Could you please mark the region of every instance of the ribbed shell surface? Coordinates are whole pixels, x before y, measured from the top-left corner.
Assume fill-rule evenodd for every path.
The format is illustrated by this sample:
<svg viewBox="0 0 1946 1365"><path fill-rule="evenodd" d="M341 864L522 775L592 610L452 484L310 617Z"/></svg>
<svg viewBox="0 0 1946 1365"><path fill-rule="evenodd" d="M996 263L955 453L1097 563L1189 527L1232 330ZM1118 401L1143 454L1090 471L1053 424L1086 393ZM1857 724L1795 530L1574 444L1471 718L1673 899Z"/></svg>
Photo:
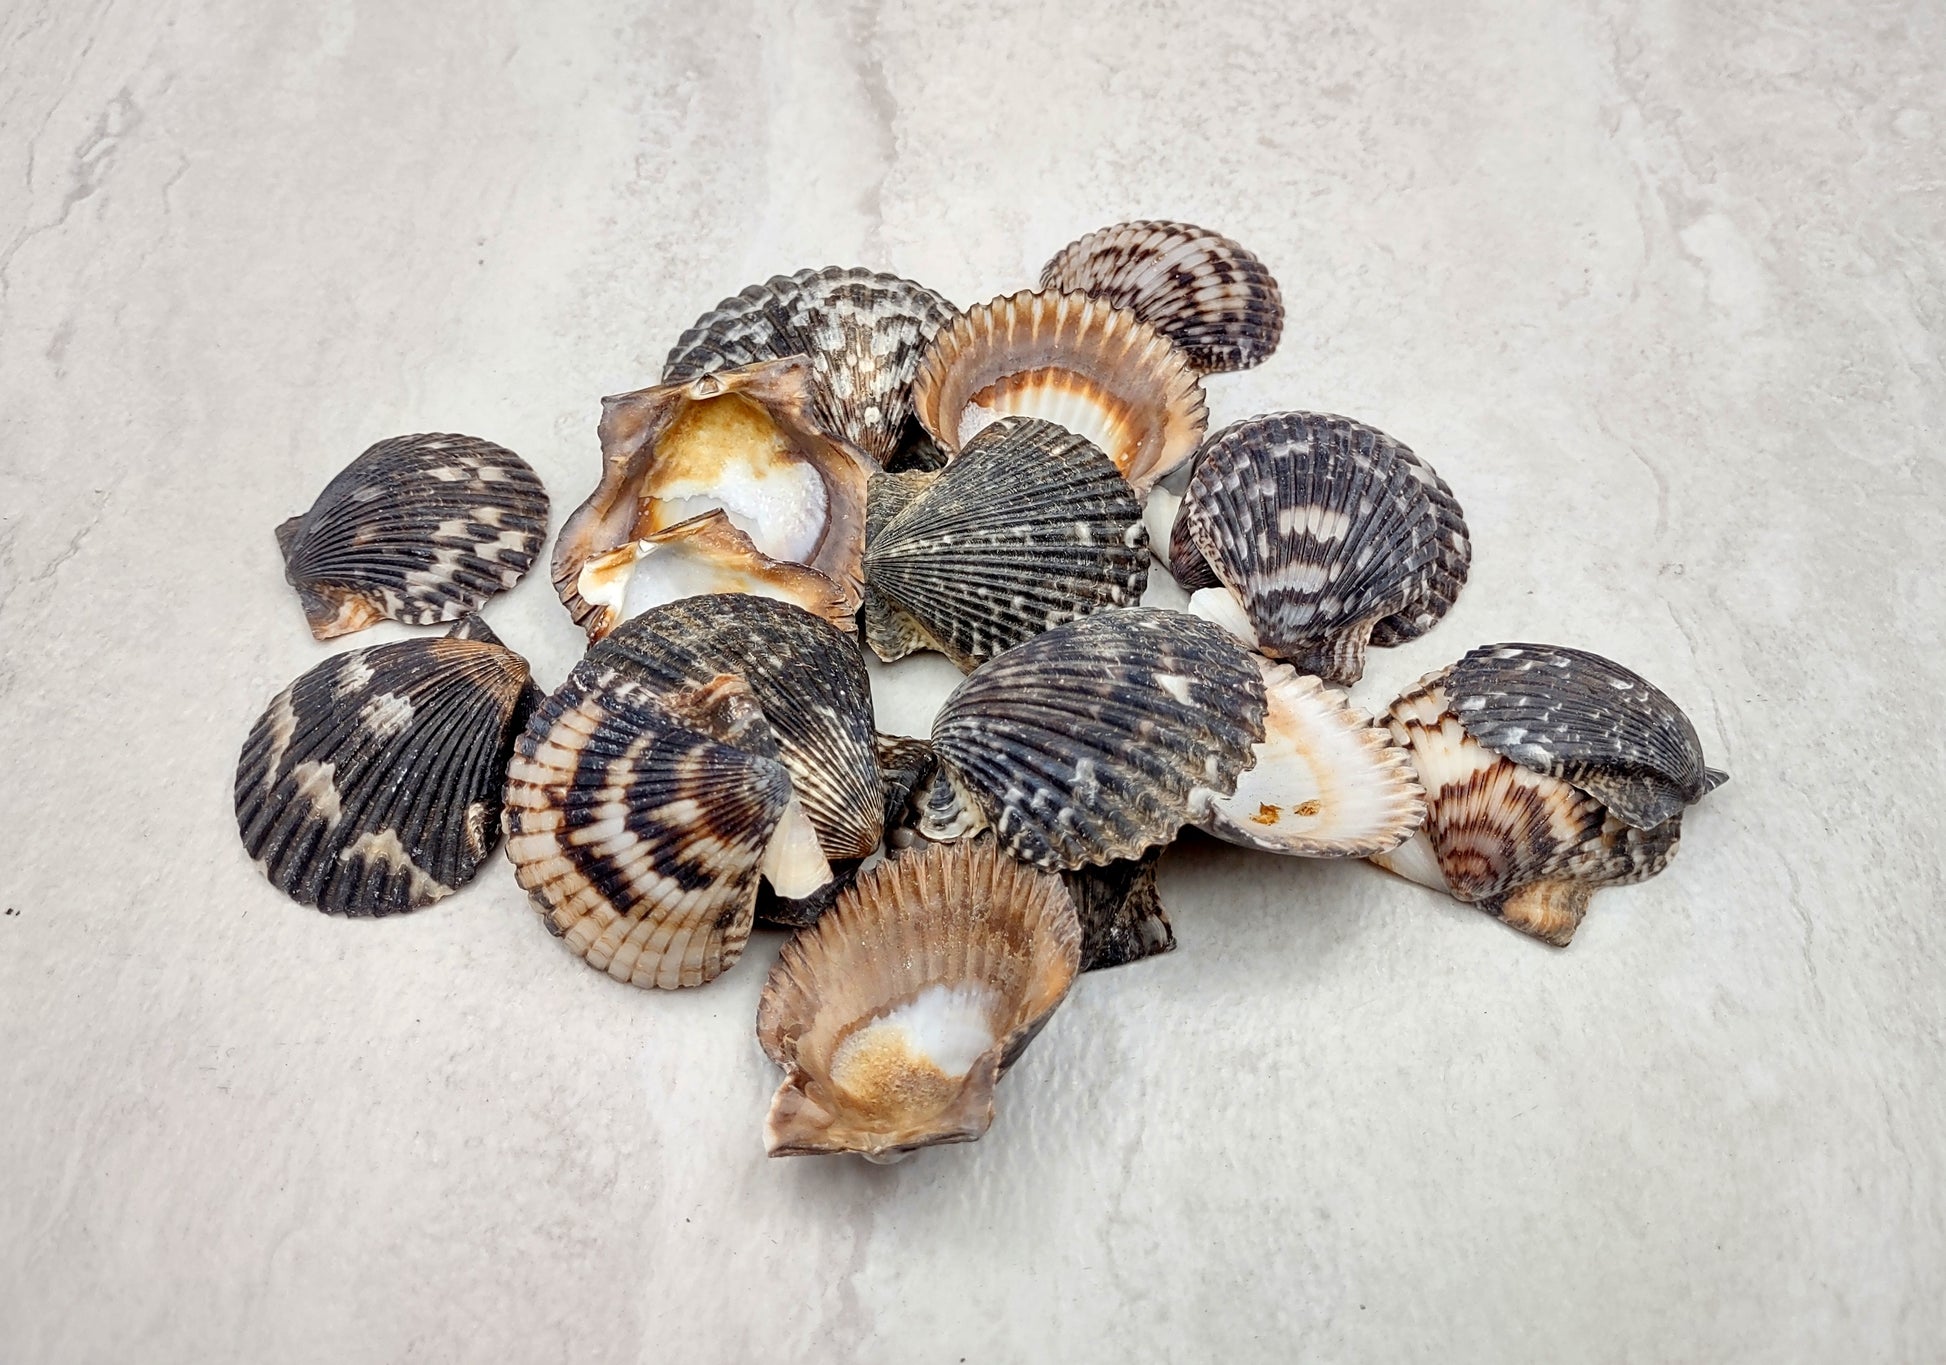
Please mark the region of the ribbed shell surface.
<svg viewBox="0 0 1946 1365"><path fill-rule="evenodd" d="M1121 860L1097 867L1086 867L1061 874L1072 899L1082 931L1081 971L1085 972L1123 965L1172 950L1176 946L1172 926L1156 888L1156 869L1163 850L1155 847L1138 859Z"/></svg>
<svg viewBox="0 0 1946 1365"><path fill-rule="evenodd" d="M878 847L883 828L884 797L874 747L873 713L869 679L856 645L821 618L789 604L740 594L714 594L685 599L633 617L590 652L589 659L616 663L659 690L701 685L717 674L732 673L744 678L775 735L781 759L827 856L834 860L864 857Z"/></svg>
<svg viewBox="0 0 1946 1365"><path fill-rule="evenodd" d="M461 637L408 640L348 651L317 665L280 692L250 731L239 757L233 795L243 847L273 884L296 901L334 914L385 915L429 904L470 881L498 838L502 777L515 740L534 701L526 661L495 641Z"/></svg>
<svg viewBox="0 0 1946 1365"><path fill-rule="evenodd" d="M1621 819L1640 829L1658 825L1726 780L1726 775L1706 767L1694 725L1667 695L1639 675L1597 654L1555 646L1514 643L1479 647L1454 664L1448 685L1456 712L1469 733L1490 750L1535 771L1559 777L1594 794Z"/></svg>
<svg viewBox="0 0 1946 1365"><path fill-rule="evenodd" d="M916 624L920 637L966 670L1057 625L1101 609L1137 604L1147 583L1149 555L1141 505L1113 462L1095 446L1062 428L1033 418L1005 418L979 432L957 458L908 499L866 543L865 587ZM868 640L882 659L893 660L907 650L876 636L868 617Z"/></svg>
<svg viewBox="0 0 1946 1365"><path fill-rule="evenodd" d="M1061 626L988 661L966 679L938 712L932 734L936 754L954 777L974 794L1007 853L1038 867L1061 870L1131 858L1172 838L1190 817L1191 795L1202 788L1227 796L1254 759L1253 745L1264 736L1265 694L1262 676L1251 655L1217 627L1179 612L1139 608L1098 613Z"/></svg>
<svg viewBox="0 0 1946 1365"><path fill-rule="evenodd" d="M1063 249L1042 269L1040 288L1097 296L1137 314L1169 338L1204 373L1241 370L1258 365L1276 349L1284 326L1284 309L1278 285L1260 259L1230 238L1190 224L1164 221L1137 221L1110 226L1084 236Z"/></svg>
<svg viewBox="0 0 1946 1365"><path fill-rule="evenodd" d="M845 438L881 466L896 452L911 411L910 387L925 346L956 315L953 306L936 292L901 277L855 268L827 267L778 276L722 301L682 334L664 363L663 383L683 381L755 361L800 354L809 357L814 380L816 412L828 431Z"/></svg>
<svg viewBox="0 0 1946 1365"><path fill-rule="evenodd" d="M330 481L307 512L282 524L276 532L289 583L297 590L315 637L326 640L389 619L415 626L456 620L476 611L487 599L514 586L538 557L547 533L548 497L536 473L514 453L488 441L462 435L425 434L396 437L373 445Z"/></svg>

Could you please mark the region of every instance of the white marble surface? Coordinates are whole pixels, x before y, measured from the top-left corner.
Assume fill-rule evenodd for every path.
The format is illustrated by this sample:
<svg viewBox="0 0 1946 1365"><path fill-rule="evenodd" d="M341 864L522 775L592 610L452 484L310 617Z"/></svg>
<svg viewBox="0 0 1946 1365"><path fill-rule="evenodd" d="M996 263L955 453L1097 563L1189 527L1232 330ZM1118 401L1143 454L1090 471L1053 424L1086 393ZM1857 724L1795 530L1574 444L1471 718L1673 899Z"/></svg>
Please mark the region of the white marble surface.
<svg viewBox="0 0 1946 1365"><path fill-rule="evenodd" d="M0 1361L808 1360L1934 1361L1946 1351L1946 1079L1939 796L1946 301L1946 11L1927 3L1197 4L711 5L19 0L0 6L0 888ZM228 794L238 742L269 695L316 659L270 534L369 441L406 430L473 431L525 453L567 510L593 482L596 396L645 383L676 332L715 299L773 271L838 262L896 268L967 303L1020 285L1067 239L1125 216L1187 216L1238 235L1282 278L1292 323L1269 365L1210 386L1215 418L1307 405L1370 419L1434 459L1465 501L1479 553L1460 606L1426 641L1377 658L1364 701L1487 639L1543 638L1611 653L1684 701L1731 784L1692 813L1681 857L1658 881L1602 896L1572 949L1557 953L1370 868L1269 859L1199 841L1164 864L1182 948L1157 962L1088 977L1009 1081L989 1139L891 1167L763 1158L759 1122L774 1081L750 1027L775 935L711 988L668 996L615 986L549 940L499 862L463 895L399 922L338 923L279 900L239 851ZM538 573L489 614L554 684L577 640ZM922 690L898 684L889 718L923 725Z"/></svg>

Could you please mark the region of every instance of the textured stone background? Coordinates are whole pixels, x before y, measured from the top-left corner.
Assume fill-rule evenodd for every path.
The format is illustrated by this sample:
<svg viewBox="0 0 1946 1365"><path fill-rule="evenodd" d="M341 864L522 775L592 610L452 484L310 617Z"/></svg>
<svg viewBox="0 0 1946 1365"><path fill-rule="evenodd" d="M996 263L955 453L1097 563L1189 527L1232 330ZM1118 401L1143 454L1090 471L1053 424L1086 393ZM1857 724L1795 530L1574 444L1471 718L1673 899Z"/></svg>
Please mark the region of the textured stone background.
<svg viewBox="0 0 1946 1365"><path fill-rule="evenodd" d="M1946 12L1928 3L1247 4L672 5L19 0L0 8L0 890L0 1359L10 1361L821 1360L1928 1361L1946 1338L1946 1097L1939 794L1946 300ZM1687 705L1731 784L1692 814L1682 855L1659 881L1603 896L1571 950L1556 953L1371 868L1276 860L1197 841L1164 862L1182 948L1168 959L1087 978L1003 1090L989 1139L892 1168L763 1158L759 1122L774 1081L750 1027L775 935L712 988L665 997L612 985L551 942L499 863L463 895L397 923L335 923L280 901L238 849L228 794L238 742L267 697L320 656L282 579L270 531L371 440L407 430L475 431L524 452L568 510L594 482L596 396L646 383L677 331L718 297L778 270L840 262L896 268L966 303L1022 285L1070 237L1125 216L1187 216L1252 245L1282 279L1292 316L1283 349L1261 370L1210 385L1215 418L1307 405L1372 420L1433 460L1462 496L1477 538L1474 579L1444 626L1371 670L1366 704L1482 640L1536 638L1597 648L1642 670ZM577 641L539 573L490 614L552 685ZM936 662L879 676L889 720L919 727L949 670Z"/></svg>

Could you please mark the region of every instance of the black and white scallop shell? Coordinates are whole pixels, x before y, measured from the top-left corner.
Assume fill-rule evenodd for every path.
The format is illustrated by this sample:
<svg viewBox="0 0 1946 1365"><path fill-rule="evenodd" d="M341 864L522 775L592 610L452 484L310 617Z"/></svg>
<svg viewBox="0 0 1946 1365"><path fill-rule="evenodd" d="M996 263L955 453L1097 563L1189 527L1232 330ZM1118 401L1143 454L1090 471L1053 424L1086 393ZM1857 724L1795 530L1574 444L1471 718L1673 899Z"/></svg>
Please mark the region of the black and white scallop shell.
<svg viewBox="0 0 1946 1365"><path fill-rule="evenodd" d="M266 877L293 900L332 913L386 916L443 898L472 879L498 838L502 780L514 741L538 697L525 662L473 618L444 638L407 640L348 651L317 665L280 692L251 729L236 770L235 806L242 843Z"/></svg>
<svg viewBox="0 0 1946 1365"><path fill-rule="evenodd" d="M392 438L372 446L332 479L307 512L280 524L276 533L288 580L297 591L314 636L322 640L358 631L386 618L415 626L458 620L516 584L538 557L547 531L548 497L536 473L517 455L494 443L464 435L424 434Z"/></svg>
<svg viewBox="0 0 1946 1365"><path fill-rule="evenodd" d="M1081 971L1086 972L1124 965L1173 950L1176 942L1171 922L1157 890L1156 871L1163 849L1157 846L1137 859L1120 860L1100 866L1087 866L1060 874L1074 904L1081 931Z"/></svg>

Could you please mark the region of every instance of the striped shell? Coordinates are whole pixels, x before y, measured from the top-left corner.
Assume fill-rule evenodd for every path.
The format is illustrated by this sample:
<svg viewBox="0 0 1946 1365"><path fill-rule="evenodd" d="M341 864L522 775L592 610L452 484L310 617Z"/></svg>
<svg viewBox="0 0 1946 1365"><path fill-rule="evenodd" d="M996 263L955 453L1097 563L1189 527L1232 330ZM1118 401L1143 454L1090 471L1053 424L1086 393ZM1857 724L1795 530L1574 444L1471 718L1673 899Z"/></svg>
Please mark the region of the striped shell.
<svg viewBox="0 0 1946 1365"><path fill-rule="evenodd" d="M1265 653L1335 683L1351 684L1363 674L1366 647L1376 634L1391 642L1415 637L1446 612L1466 575L1471 555L1464 522L1447 486L1407 448L1369 426L1344 418L1306 413L1281 413L1246 420L1217 433L1198 453L1172 539L1172 559L1178 581L1193 584L1212 574L1222 586L1197 590L1190 608L1232 629Z"/></svg>
<svg viewBox="0 0 1946 1365"><path fill-rule="evenodd" d="M1066 246L1042 269L1040 288L1096 296L1138 315L1171 340L1203 374L1256 367L1277 348L1285 321L1279 286L1260 260L1232 239L1183 222L1137 221L1102 228Z"/></svg>
<svg viewBox="0 0 1946 1365"><path fill-rule="evenodd" d="M1060 623L1097 610L1138 603L1147 581L1149 556L1141 506L1113 463L1093 445L1058 426L1031 418L1004 418L977 434L957 459L915 489L911 475L881 475L872 483L869 498L892 503L888 516L868 508L868 523L884 519L868 540L864 564L867 642L888 663L918 649L935 648L965 670Z"/></svg>
<svg viewBox="0 0 1946 1365"><path fill-rule="evenodd" d="M1200 379L1183 355L1147 322L1104 301L1077 294L1023 292L973 307L938 335L924 357L912 393L920 424L953 456L983 427L1006 415L1035 416L1067 428L1107 453L1140 496L1194 452L1208 422Z"/></svg>
<svg viewBox="0 0 1946 1365"><path fill-rule="evenodd" d="M915 850L864 872L818 923L786 944L764 988L756 1028L764 1052L787 1073L766 1118L766 1145L771 1156L850 1152L887 1163L925 1146L976 1140L992 1125L995 1083L1022 1054L1065 996L1079 968L1081 930L1062 881L1012 862L988 839Z"/></svg>
<svg viewBox="0 0 1946 1365"><path fill-rule="evenodd" d="M515 739L537 697L525 660L502 645L474 618L446 638L406 640L347 651L312 668L277 695L252 728L239 757L235 780L235 807L243 846L269 880L293 900L334 914L383 915L413 909L444 897L472 879L498 837L502 777Z"/></svg>
<svg viewBox="0 0 1946 1365"><path fill-rule="evenodd" d="M899 448L911 411L910 387L924 348L955 315L953 305L933 291L903 278L856 268L831 267L772 278L722 301L682 335L664 363L662 383L677 383L758 361L803 354L810 362L817 417L826 431L848 441L878 465L889 463Z"/></svg>
<svg viewBox="0 0 1946 1365"><path fill-rule="evenodd" d="M539 555L547 531L548 497L536 473L514 453L487 441L463 435L425 434L396 437L373 445L330 481L307 512L284 522L275 531L289 582L297 591L314 637L322 641L358 631L386 618L415 626L457 621L518 582Z"/></svg>
<svg viewBox="0 0 1946 1365"><path fill-rule="evenodd" d="M1082 934L1081 971L1085 972L1123 965L1174 950L1176 943L1171 923L1156 888L1156 869L1163 850L1155 847L1138 859L1116 861L1100 867L1085 867L1061 874L1074 903Z"/></svg>

